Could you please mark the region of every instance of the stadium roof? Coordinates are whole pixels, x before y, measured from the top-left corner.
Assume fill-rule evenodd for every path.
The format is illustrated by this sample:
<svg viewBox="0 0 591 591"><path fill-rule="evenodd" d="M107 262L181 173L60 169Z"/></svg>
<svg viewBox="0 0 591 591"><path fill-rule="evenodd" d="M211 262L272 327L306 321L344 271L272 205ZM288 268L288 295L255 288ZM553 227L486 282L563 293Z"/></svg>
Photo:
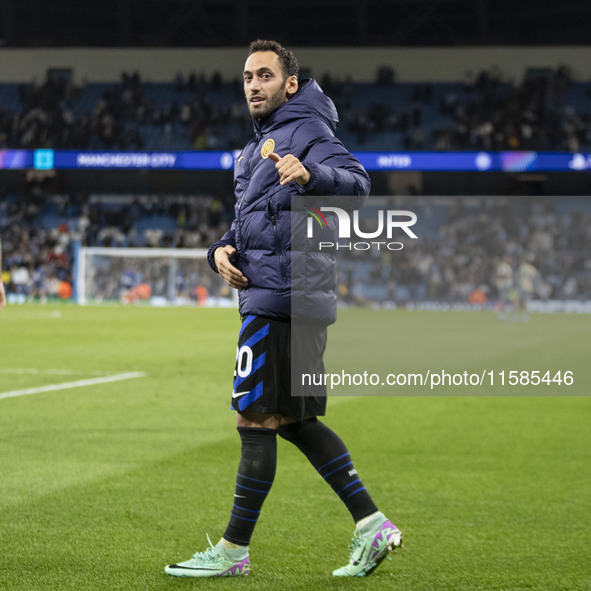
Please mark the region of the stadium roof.
<svg viewBox="0 0 591 591"><path fill-rule="evenodd" d="M460 46L483 45L584 45L589 43L591 3L587 0L519 2L508 0L289 0L282 1L250 0L62 0L50 4L42 0L0 0L0 44L9 47L161 47L197 47L242 46L255 38L274 38L290 46Z"/></svg>

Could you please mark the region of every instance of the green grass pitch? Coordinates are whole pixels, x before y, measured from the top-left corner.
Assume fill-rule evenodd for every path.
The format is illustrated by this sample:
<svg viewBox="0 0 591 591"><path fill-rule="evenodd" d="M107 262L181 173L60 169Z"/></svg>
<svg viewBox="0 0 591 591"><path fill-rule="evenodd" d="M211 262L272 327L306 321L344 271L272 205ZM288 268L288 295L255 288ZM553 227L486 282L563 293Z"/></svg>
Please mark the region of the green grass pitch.
<svg viewBox="0 0 591 591"><path fill-rule="evenodd" d="M331 332L326 369L375 372L518 370L573 370L574 386L446 387L429 392L416 387L372 392L345 389L330 399L326 422L346 440L358 470L380 508L405 532L405 547L367 579L333 580L331 570L346 563L353 523L336 496L293 447L280 440L278 473L251 544L252 575L244 579L178 580L165 576L163 566L205 548L207 532L217 542L228 519L240 446L229 404L239 318L234 310L56 305L9 305L0 314L0 589L9 591L234 589L279 590L391 589L404 591L513 590L583 591L591 588L591 433L590 317L569 315L534 315L529 323L502 323L491 312L343 311ZM141 371L146 377L108 382L100 378ZM98 379L93 385L64 389L61 384ZM7 397L2 393L37 392Z"/></svg>

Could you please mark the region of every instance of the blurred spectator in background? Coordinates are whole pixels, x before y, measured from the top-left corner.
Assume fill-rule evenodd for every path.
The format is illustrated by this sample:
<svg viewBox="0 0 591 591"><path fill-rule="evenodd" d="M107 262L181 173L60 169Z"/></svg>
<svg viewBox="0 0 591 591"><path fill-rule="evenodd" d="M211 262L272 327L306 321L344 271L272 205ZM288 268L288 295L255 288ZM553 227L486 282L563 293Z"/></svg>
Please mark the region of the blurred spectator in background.
<svg viewBox="0 0 591 591"><path fill-rule="evenodd" d="M507 319L513 307L512 294L514 284L513 277L513 271L511 265L509 256L504 256L501 261L497 264L495 271L495 284L500 306L499 318L503 320Z"/></svg>
<svg viewBox="0 0 591 591"><path fill-rule="evenodd" d="M534 296L536 283L538 276L538 272L535 266L530 263L527 259L522 259L517 269L516 274L517 302L517 310L519 315L522 320L527 321L529 317L528 305L530 301Z"/></svg>
<svg viewBox="0 0 591 591"><path fill-rule="evenodd" d="M0 237L0 311L6 304L6 297L5 288L3 283L2 262L2 242Z"/></svg>

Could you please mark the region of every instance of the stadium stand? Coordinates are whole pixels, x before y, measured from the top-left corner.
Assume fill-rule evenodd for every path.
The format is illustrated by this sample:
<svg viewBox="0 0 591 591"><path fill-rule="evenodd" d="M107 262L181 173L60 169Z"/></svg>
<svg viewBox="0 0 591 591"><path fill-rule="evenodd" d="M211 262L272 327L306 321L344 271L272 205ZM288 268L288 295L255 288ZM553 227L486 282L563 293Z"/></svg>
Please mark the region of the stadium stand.
<svg viewBox="0 0 591 591"><path fill-rule="evenodd" d="M409 302L429 300L466 301L475 288L495 300L494 268L502 256L531 259L543 278L537 293L540 298L583 299L591 295L591 264L584 253L591 252L589 201L573 199L522 200L513 203L503 199L441 199L415 197L409 207L420 216L423 241L407 241L404 255L392 262L392 253L377 253L374 262L357 262L354 255L343 257L341 272L349 284L341 287L351 301ZM398 83L387 69L379 70L374 84L321 78L320 83L336 103L341 117L340 136L352 150L550 150L576 151L591 148L590 82L572 82L567 68L527 70L519 84L502 81L498 71L484 71L454 83ZM119 83L74 85L59 77L50 77L43 83L0 84L0 148L143 149L148 150L239 149L249 140L252 131L239 80L226 81L220 76L179 75L168 84L143 82L138 73L122 73ZM39 295L35 286L43 284L48 295L57 295L59 282L72 280L72 242L93 246L205 247L224 231L232 217L232 200L207 195L75 194L48 190L34 179L23 186L19 194L7 192L0 201L0 221L9 294ZM444 237L444 250L437 246Z"/></svg>
<svg viewBox="0 0 591 591"><path fill-rule="evenodd" d="M451 150L474 149L509 150L563 150L576 152L591 147L590 82L572 82L567 67L554 70L528 69L519 83L503 82L498 71L483 71L456 83L419 83L397 82L378 76L373 84L334 80L325 74L320 83L337 105L341 120L339 135L352 150ZM210 77L189 75L187 83L181 76L167 84L143 82L139 74L123 73L118 84L90 83L78 88L58 77L49 78L42 84L0 84L0 148L143 149L150 150L239 149L250 139L251 126L239 81L224 81L219 73Z"/></svg>
<svg viewBox="0 0 591 591"><path fill-rule="evenodd" d="M505 256L510 256L515 266L523 259L529 260L541 273L536 295L542 299L586 300L591 293L591 266L587 257L591 249L591 203L583 198L543 198L514 200L508 197L416 197L410 198L395 197L389 205L401 209L413 209L420 221L421 240L404 239L404 252L376 251L371 259L347 252L339 256L344 301L359 303L370 301L398 303L429 301L466 302L475 289L482 291L492 303L497 297L494 276L496 265ZM48 296L57 296L59 283L72 280L72 246L75 241L91 246L207 247L227 228L231 210L217 198L210 196L151 196L94 194L72 199L67 195L44 195L32 186L27 199L8 194L0 204L0 225L2 231L5 266L12 278L7 285L8 294L35 295L35 283L43 283ZM373 216L376 205L363 208L362 223Z"/></svg>

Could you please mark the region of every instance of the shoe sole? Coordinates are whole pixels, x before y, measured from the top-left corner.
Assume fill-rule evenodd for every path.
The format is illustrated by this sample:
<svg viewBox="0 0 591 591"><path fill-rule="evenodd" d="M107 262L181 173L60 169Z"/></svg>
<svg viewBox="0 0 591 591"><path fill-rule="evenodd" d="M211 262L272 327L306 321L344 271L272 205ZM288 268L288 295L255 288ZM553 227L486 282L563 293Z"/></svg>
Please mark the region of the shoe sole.
<svg viewBox="0 0 591 591"><path fill-rule="evenodd" d="M165 574L172 577L181 578L212 578L229 577L233 576L240 577L249 576L250 571L238 574L234 574L230 572L227 572L219 574L213 574L200 572L199 574L193 573L192 574L167 571L165 569Z"/></svg>
<svg viewBox="0 0 591 591"><path fill-rule="evenodd" d="M170 576L180 578L212 578L236 576L248 576L250 573L250 568L243 569L241 572L232 572L232 568L220 573L212 571L183 568L184 567L171 568L172 565L165 568L165 573Z"/></svg>

